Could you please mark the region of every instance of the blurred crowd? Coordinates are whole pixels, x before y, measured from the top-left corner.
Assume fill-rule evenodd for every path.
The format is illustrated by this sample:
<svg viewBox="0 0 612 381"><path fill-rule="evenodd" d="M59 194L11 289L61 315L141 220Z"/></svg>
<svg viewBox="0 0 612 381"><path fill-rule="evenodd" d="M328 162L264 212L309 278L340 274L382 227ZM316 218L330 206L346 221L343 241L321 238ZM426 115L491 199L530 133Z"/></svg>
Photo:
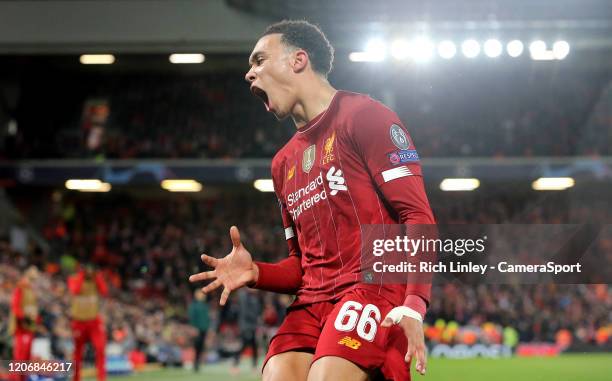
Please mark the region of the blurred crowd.
<svg viewBox="0 0 612 381"><path fill-rule="evenodd" d="M71 334L66 316L67 304L66 277L84 263L93 263L101 270L111 289L110 297L104 301L102 311L110 342L125 352L146 360L171 364L185 361L185 351L199 334L189 323L188 308L193 296L187 275L204 270L198 254L223 255L230 250L228 226L236 222L240 228L244 243L258 260L276 261L287 254L275 201L271 195L257 192L206 198L176 197L168 199L135 198L125 194L105 197L59 193L48 194L42 204L48 207L44 210L24 207L27 196L14 198L31 221L44 220L40 230L49 248L43 249L32 243L15 245L15 231L0 241L0 322L7 321L10 294L21 269L32 263L44 272L39 284L46 334L52 338L52 347L59 357L71 352ZM610 345L612 333L612 288L608 285L528 285L516 286L488 285L472 286L448 284L434 286L432 300L426 319L426 333L430 342L451 343L484 343L553 342ZM517 194L510 197L496 196L447 196L438 199L434 193L432 202L438 223L552 223L609 222L612 216L596 197L573 199L569 194L548 195L543 198ZM225 307L218 307L218 294L212 295L205 301L209 317L205 347L211 361L221 357L229 357L241 350L241 293L234 293ZM265 344L283 318L292 297L257 292L257 317L246 319L257 324L252 329L259 343ZM612 236L600 241L612 249ZM35 213L44 213L45 219L36 218ZM7 337L2 342L6 351Z"/></svg>
<svg viewBox="0 0 612 381"><path fill-rule="evenodd" d="M470 344L479 343L505 344L513 348L520 342L540 342L557 343L564 348L577 343L599 345L609 344L612 336L612 287L603 284L587 285L523 285L519 286L497 285L481 285L474 287L448 285L434 287L432 303L425 318L431 327L426 330L428 339L433 342Z"/></svg>
<svg viewBox="0 0 612 381"><path fill-rule="evenodd" d="M198 330L191 320L188 311L190 294L184 295L181 301L167 299L162 294L152 298L141 298L136 294L122 290L114 279L115 273L109 268L100 271L104 279L110 280L110 295L102 300L100 312L107 336L107 356L126 355L136 368L151 361L169 366L181 366L186 362L194 362L194 353L190 349L198 334ZM57 266L55 262L47 262L32 285L38 300L40 321L36 328L36 336L49 338L51 357L57 359L71 359L74 351L74 333L71 327L70 310L70 296L67 287L68 276L74 272L63 266ZM220 308L216 299L205 299L207 318L203 347L207 349L206 361L215 361L222 357L237 357L240 353L239 331L244 310L238 302L241 292L235 292L226 308ZM8 241L0 240L0 357L12 358L13 339L9 329L11 301L15 286L24 272L23 267L16 264L25 253L14 252ZM291 301L290 296L256 293L255 297L261 305L253 319L248 320L258 340L264 342L271 337L284 315L284 311ZM93 353L88 351L86 358L93 359ZM179 283L187 277L174 280Z"/></svg>
<svg viewBox="0 0 612 381"><path fill-rule="evenodd" d="M0 135L0 159L49 158L271 158L295 131L291 123L280 123L266 113L261 101L253 97L239 71L191 76L167 75L120 75L101 78L88 76L44 78L24 82L20 99L11 119L0 117L0 123L9 123L8 134ZM409 74L398 76L358 72L354 69L340 71L332 81L340 88L367 93L391 107L407 126L422 157L484 156L488 157L606 155L612 143L612 130L610 76L584 72L558 72L540 69L527 70L521 65L519 70L480 70Z"/></svg>
<svg viewBox="0 0 612 381"><path fill-rule="evenodd" d="M198 255L206 249L209 254L222 255L229 247L229 234L225 223L236 219L238 210L242 208L241 225L245 243L257 248L258 257L272 259L285 255L284 240L277 240L277 215L269 213L269 208L247 207L243 205L259 205L262 201L260 196L197 201L178 198L171 201L136 201L128 197L94 202L82 198L58 200L55 193L44 212L46 221L39 231L49 247L44 249L30 241L23 242L23 227L13 226L8 235L0 239L0 331L3 345L0 349L10 359L10 339L7 335L10 300L13 289L22 270L32 263L44 272L37 285L41 292L40 302L47 334L51 337L53 354L60 359L73 352L72 335L67 314L69 297L66 287L67 277L79 269L81 265L91 263L100 269L111 290L111 295L102 304L102 312L111 344L122 353L130 353L141 360L180 365L185 359L185 349L189 348L198 331L189 324L187 311L192 287L187 281L188 275L203 268ZM217 297L210 304L210 329L205 346L213 358L234 356L240 348L236 327L239 320L239 312L232 298L226 308L218 308ZM261 298L262 326L264 319L271 329L279 324L290 301L289 296L257 295ZM258 337L269 334L259 329ZM259 319L252 321L259 326Z"/></svg>
<svg viewBox="0 0 612 381"><path fill-rule="evenodd" d="M118 159L141 158L239 158L272 157L282 142L286 141L293 131L276 125L265 112L261 103L253 98L246 83L239 75L219 73L196 77L174 76L151 77L145 76L118 76L102 81L98 79L68 78L61 86L72 95L58 103L43 94L23 95L21 108L28 111L21 114L17 111L14 121L16 128L15 133L4 138L5 158L11 159L30 158L99 158ZM80 87L89 80L88 89ZM30 111L43 109L39 114Z"/></svg>
<svg viewBox="0 0 612 381"><path fill-rule="evenodd" d="M399 117L407 123L421 157L467 157L471 156L498 157L566 156L583 155L603 155L609 151L601 149L611 143L608 131L612 131L612 118L600 118L599 129L586 129L586 125L594 113L612 104L601 92L609 81L594 75L579 74L565 77L560 82L561 73L535 71L530 73L489 71L484 70L475 75L443 74L418 83L413 91L399 92L394 101ZM603 140L608 143L593 145L587 142Z"/></svg>
<svg viewBox="0 0 612 381"><path fill-rule="evenodd" d="M181 311L171 304L161 299L154 301L140 300L138 304L134 304L135 296L118 293L115 288L113 294L102 303L101 313L104 318L109 338L108 342L120 346L122 354L138 350L151 361L163 362L173 352L176 360L176 347L188 345L193 329L179 318ZM74 348L73 335L68 314L70 303L70 296L66 286L67 274L62 271L55 271L52 266L47 265L44 272L37 279L33 286L37 296L41 319L40 324L37 328L37 335L50 338L50 350L53 358L64 359L71 358ZM1 247L0 255L0 355L4 358L12 358L12 338L8 336L9 311L13 290L23 271L13 263L15 253L8 248L6 242L0 242ZM180 363L180 351L178 357Z"/></svg>

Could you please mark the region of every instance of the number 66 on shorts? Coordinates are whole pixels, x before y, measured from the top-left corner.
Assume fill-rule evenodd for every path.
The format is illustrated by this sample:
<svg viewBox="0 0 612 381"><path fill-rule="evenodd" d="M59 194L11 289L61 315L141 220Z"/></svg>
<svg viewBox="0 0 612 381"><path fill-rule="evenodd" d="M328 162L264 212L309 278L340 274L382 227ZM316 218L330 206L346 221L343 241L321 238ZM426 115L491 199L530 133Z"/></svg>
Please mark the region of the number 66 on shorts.
<svg viewBox="0 0 612 381"><path fill-rule="evenodd" d="M352 332L356 327L356 332L359 337L370 342L374 340L381 318L381 313L377 306L371 304L367 304L364 306L358 302L349 300L343 303L341 308L334 322L335 329L342 332Z"/></svg>

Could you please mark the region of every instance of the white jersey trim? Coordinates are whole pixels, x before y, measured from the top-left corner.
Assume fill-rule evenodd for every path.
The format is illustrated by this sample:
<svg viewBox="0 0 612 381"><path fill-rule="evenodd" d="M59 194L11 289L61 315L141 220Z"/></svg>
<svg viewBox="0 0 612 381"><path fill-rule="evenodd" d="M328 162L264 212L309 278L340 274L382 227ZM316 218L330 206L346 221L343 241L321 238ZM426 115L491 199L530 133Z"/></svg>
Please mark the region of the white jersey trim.
<svg viewBox="0 0 612 381"><path fill-rule="evenodd" d="M286 240L288 240L294 237L295 237L295 235L294 231L292 227L288 227L284 229L285 233Z"/></svg>
<svg viewBox="0 0 612 381"><path fill-rule="evenodd" d="M413 174L407 167L403 166L391 169L382 172L381 174L385 183L399 178L410 176L414 175Z"/></svg>

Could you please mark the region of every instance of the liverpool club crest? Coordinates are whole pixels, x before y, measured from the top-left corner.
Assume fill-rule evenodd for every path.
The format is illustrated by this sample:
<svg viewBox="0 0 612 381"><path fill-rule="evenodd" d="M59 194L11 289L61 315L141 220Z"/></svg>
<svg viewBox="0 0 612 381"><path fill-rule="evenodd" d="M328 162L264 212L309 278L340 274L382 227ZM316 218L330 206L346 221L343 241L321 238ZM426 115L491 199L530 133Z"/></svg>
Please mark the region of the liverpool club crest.
<svg viewBox="0 0 612 381"><path fill-rule="evenodd" d="M333 154L335 135L335 131L334 131L331 136L326 139L323 149L323 152L322 165L325 165L330 162L334 160L334 152Z"/></svg>

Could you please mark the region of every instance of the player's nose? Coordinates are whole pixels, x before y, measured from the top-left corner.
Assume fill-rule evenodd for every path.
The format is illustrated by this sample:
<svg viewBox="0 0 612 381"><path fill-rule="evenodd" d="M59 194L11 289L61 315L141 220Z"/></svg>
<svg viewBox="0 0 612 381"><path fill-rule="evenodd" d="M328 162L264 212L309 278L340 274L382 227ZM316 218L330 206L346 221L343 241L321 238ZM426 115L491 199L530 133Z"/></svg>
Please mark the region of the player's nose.
<svg viewBox="0 0 612 381"><path fill-rule="evenodd" d="M245 80L250 83L252 83L255 79L255 74L251 68L245 75Z"/></svg>

